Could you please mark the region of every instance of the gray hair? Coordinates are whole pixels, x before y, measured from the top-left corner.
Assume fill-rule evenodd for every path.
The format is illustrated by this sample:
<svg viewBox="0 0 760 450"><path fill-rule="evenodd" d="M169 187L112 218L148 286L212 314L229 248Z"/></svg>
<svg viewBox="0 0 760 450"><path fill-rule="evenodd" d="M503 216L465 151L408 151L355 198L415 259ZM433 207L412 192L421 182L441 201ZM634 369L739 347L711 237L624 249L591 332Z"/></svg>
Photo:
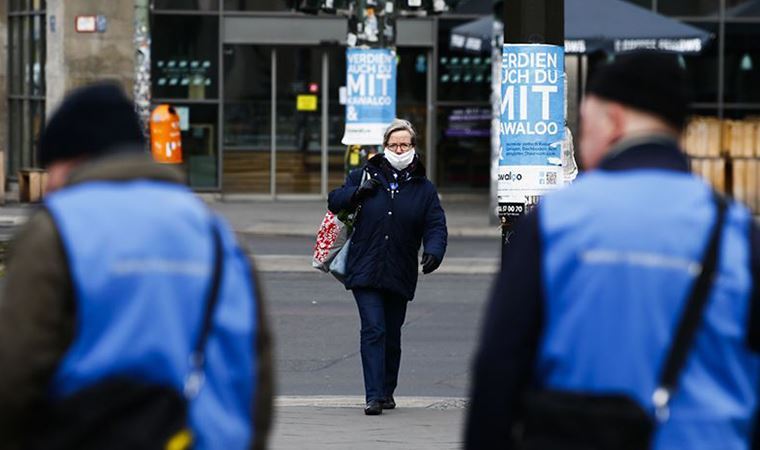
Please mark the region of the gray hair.
<svg viewBox="0 0 760 450"><path fill-rule="evenodd" d="M410 122L403 119L395 118L389 126L384 133L383 140L383 147L387 147L389 139L392 133L399 131L406 131L410 133L411 137L411 142L412 146L416 146L416 132L414 128Z"/></svg>

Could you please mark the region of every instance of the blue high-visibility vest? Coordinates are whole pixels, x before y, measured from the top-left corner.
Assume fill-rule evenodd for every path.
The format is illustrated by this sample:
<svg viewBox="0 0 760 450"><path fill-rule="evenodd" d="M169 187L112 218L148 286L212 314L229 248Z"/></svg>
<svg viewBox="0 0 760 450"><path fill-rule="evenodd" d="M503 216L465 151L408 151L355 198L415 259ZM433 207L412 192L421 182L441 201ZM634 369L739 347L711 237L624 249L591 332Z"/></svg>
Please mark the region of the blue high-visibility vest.
<svg viewBox="0 0 760 450"><path fill-rule="evenodd" d="M657 386L666 354L699 267L717 213L710 188L689 174L661 170L643 169L614 173L598 171L586 175L569 188L546 197L539 210L545 298L544 333L537 360L537 384L548 388L597 393L623 393L632 397L649 411L653 411L652 395ZM752 218L745 207L733 204L728 211L716 275L705 314L670 407L670 419L657 428L653 449L725 450L747 449L753 427L760 376L760 360L747 346L748 321L752 286L749 235Z"/></svg>
<svg viewBox="0 0 760 450"><path fill-rule="evenodd" d="M213 317L213 326L206 348L205 381L198 395L189 405L189 421L198 449L246 449L252 438L252 414L257 360L255 341L257 322L253 283L248 261L237 245L229 228L186 188L180 185L145 180L125 182L90 182L69 187L49 197L46 203L62 239L75 291L77 322L75 339L54 375L51 390L53 398L62 398L110 377L129 376L182 390L190 369L189 356L199 336L207 293L210 287L214 259L212 225L221 231L225 257L218 304Z"/></svg>

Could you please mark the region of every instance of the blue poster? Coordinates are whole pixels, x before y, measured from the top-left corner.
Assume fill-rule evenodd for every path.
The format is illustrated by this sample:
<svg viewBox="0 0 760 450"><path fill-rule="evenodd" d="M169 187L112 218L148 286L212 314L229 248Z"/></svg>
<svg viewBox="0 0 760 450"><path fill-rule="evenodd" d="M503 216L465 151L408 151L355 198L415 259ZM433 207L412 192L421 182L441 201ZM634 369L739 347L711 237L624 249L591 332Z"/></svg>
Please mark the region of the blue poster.
<svg viewBox="0 0 760 450"><path fill-rule="evenodd" d="M562 145L565 135L565 96L564 51L561 46L526 44L504 44L501 77L500 121L499 128L501 151L499 162L498 185L499 197L523 198L540 195L547 191L561 186Z"/></svg>
<svg viewBox="0 0 760 450"><path fill-rule="evenodd" d="M384 131L396 116L396 79L397 63L395 53L389 49L370 49L348 48L346 54L347 61L346 112L346 124L345 133L342 141L343 145L381 145Z"/></svg>

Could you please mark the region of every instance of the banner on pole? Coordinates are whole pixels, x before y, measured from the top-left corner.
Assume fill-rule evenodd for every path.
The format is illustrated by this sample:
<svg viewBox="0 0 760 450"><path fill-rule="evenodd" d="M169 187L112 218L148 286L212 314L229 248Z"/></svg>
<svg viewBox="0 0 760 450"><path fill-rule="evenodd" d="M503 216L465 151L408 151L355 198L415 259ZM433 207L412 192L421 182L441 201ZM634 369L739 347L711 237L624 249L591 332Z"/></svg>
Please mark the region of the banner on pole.
<svg viewBox="0 0 760 450"><path fill-rule="evenodd" d="M525 205L535 204L538 197L562 186L562 146L565 136L565 116L564 49L558 46L538 44L504 44L502 54L500 116L499 131L501 148L498 171L497 187L499 206L508 215L521 215L525 210Z"/></svg>
<svg viewBox="0 0 760 450"><path fill-rule="evenodd" d="M384 131L396 116L396 60L395 53L390 49L370 49L348 48L346 54L347 61L346 120L345 133L342 140L343 145L381 145Z"/></svg>

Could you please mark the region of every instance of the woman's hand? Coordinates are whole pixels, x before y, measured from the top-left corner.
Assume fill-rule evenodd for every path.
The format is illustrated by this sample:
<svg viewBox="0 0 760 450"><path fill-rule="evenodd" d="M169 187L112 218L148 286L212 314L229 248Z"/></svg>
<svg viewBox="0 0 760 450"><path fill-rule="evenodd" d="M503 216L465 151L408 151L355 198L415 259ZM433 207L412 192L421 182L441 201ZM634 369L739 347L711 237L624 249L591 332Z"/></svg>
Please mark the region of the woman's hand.
<svg viewBox="0 0 760 450"><path fill-rule="evenodd" d="M377 180L372 178L368 178L358 187L353 196L354 202L358 203L374 195L377 189L381 183Z"/></svg>
<svg viewBox="0 0 760 450"><path fill-rule="evenodd" d="M433 272L439 267L441 262L438 258L431 254L423 254L421 263L423 271L423 274L428 274Z"/></svg>

